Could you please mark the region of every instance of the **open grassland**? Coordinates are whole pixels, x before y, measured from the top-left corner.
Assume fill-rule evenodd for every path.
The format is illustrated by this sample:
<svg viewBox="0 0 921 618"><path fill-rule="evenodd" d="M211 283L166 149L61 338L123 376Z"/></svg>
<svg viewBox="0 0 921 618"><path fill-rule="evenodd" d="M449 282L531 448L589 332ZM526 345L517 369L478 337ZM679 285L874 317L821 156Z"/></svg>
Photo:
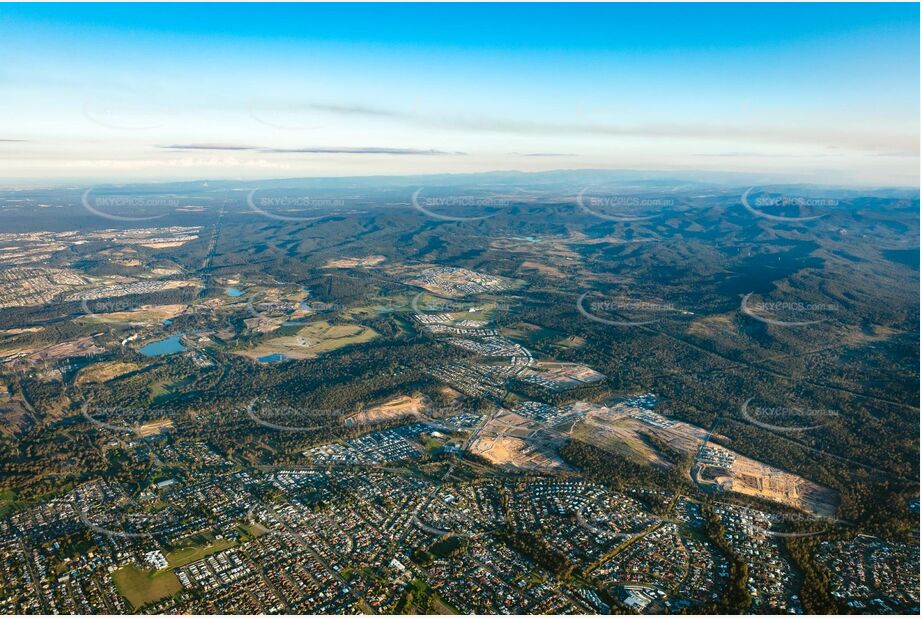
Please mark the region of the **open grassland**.
<svg viewBox="0 0 921 618"><path fill-rule="evenodd" d="M541 275L556 278L564 278L566 275L557 268L548 264L536 261L526 260L521 265L518 270L518 273L522 273L535 272Z"/></svg>
<svg viewBox="0 0 921 618"><path fill-rule="evenodd" d="M366 343L379 336L375 331L365 326L354 324L331 324L326 321L317 321L309 324L298 330L295 335L276 337L259 343L256 347L236 352L236 353L252 359L258 359L268 355L281 354L293 359L311 358L319 354L330 352L351 345Z"/></svg>
<svg viewBox="0 0 921 618"><path fill-rule="evenodd" d="M112 361L95 363L86 367L80 371L76 379L76 384L81 385L91 383L104 383L126 374L136 371L141 367L137 364L132 362Z"/></svg>
<svg viewBox="0 0 921 618"><path fill-rule="evenodd" d="M195 545L181 548L167 554L166 558L171 569L181 567L206 557L209 555L231 548L236 544L232 540L220 539L209 544Z"/></svg>
<svg viewBox="0 0 921 618"><path fill-rule="evenodd" d="M269 532L270 529L258 523L246 523L238 525L240 529L247 536L255 539L260 537Z"/></svg>
<svg viewBox="0 0 921 618"><path fill-rule="evenodd" d="M180 589L180 583L174 573L168 570L159 571L151 570L142 570L133 565L128 565L117 570L112 573L113 580L120 593L137 609L145 605L176 594Z"/></svg>
<svg viewBox="0 0 921 618"><path fill-rule="evenodd" d="M16 497L15 492L9 489L0 490L0 516L5 516L14 509Z"/></svg>
<svg viewBox="0 0 921 618"><path fill-rule="evenodd" d="M168 319L172 319L183 313L188 306L184 304L169 304L167 305L144 306L128 311L101 313L94 313L90 315L82 316L78 319L96 322L119 322L129 324L156 324Z"/></svg>

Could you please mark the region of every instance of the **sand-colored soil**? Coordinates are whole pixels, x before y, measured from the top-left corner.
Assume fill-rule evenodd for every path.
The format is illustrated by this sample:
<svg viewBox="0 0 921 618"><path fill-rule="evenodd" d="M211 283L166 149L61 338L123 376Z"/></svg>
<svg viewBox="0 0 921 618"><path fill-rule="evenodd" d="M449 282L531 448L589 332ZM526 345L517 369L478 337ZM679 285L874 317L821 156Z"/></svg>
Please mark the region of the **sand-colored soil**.
<svg viewBox="0 0 921 618"><path fill-rule="evenodd" d="M667 460L657 450L646 436L652 436L668 445L671 449L685 454L697 460L700 447L707 438L707 431L699 427L646 412L651 421L631 417L640 410L621 406L597 407L588 413L584 419L573 428L571 437L630 456L635 460L662 465L669 465ZM758 497L823 516L832 516L837 509L839 498L836 492L799 476L750 458L723 447L717 447L731 457L733 463L722 466L698 462L695 466L694 478L703 485Z"/></svg>
<svg viewBox="0 0 921 618"><path fill-rule="evenodd" d="M421 416L427 411L428 407L424 398L420 395L414 396L401 396L381 404L356 413L348 417L353 423L362 424L378 423L398 418L410 416Z"/></svg>
<svg viewBox="0 0 921 618"><path fill-rule="evenodd" d="M525 469L564 469L568 467L558 456L555 449L562 443L562 439L540 433L540 424L510 411L503 410L492 418L479 432L476 439L470 446L471 452L484 458L496 465L504 465Z"/></svg>
<svg viewBox="0 0 921 618"><path fill-rule="evenodd" d="M98 321L115 322L121 322L139 324L152 324L162 322L163 320L172 319L183 313L189 305L182 304L169 304L167 305L145 305L133 310L127 311L104 313L99 313L89 316L82 316L81 319L89 319Z"/></svg>
<svg viewBox="0 0 921 618"><path fill-rule="evenodd" d="M140 243L141 246L148 248L160 249L167 248L171 248L180 247L189 241L170 241L172 242L148 243Z"/></svg>
<svg viewBox="0 0 921 618"><path fill-rule="evenodd" d="M354 257L335 259L329 260L324 266L324 268L336 268L340 269L362 267L368 267L380 264L386 260L385 256L376 255L364 257Z"/></svg>
<svg viewBox="0 0 921 618"><path fill-rule="evenodd" d="M532 367L522 372L526 375L538 376L544 379L552 381L561 387L570 387L604 380L604 375L584 365L573 363L551 362L538 362Z"/></svg>
<svg viewBox="0 0 921 618"><path fill-rule="evenodd" d="M158 434L173 427L173 421L170 419L160 419L160 420L148 422L140 426L137 430L138 437L145 437Z"/></svg>
<svg viewBox="0 0 921 618"><path fill-rule="evenodd" d="M70 358L94 355L104 351L104 349L96 344L92 336L86 336L77 339L39 348L26 356L25 361L33 364L48 361Z"/></svg>
<svg viewBox="0 0 921 618"><path fill-rule="evenodd" d="M486 459L495 465L505 465L517 468L541 470L565 468L564 464L557 458L549 456L523 439L503 436L480 436L471 447L471 452Z"/></svg>

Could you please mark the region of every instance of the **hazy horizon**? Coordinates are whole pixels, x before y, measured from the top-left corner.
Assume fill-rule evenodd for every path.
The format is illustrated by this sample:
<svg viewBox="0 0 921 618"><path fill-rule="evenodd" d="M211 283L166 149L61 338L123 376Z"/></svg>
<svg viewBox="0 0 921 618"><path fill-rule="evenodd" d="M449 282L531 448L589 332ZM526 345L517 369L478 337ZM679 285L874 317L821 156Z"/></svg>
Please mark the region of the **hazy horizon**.
<svg viewBox="0 0 921 618"><path fill-rule="evenodd" d="M630 173L650 175L650 179L671 178L704 186L717 186L728 188L757 185L771 187L796 186L850 190L919 190L919 183L912 184L857 182L816 182L809 179L783 175L757 174L719 170L666 170L562 168L532 171L509 169L486 170L475 172L446 172L378 174L371 172L364 174L332 174L314 175L247 177L131 178L30 179L0 179L0 190L23 191L43 189L83 188L108 186L151 185L178 183L276 183L288 181L294 182L308 180L333 180L414 179L454 177L462 178L495 175L512 175L519 174L533 176L556 174L607 174Z"/></svg>
<svg viewBox="0 0 921 618"><path fill-rule="evenodd" d="M695 173L730 172L767 176L786 182L857 186L919 186L918 6L909 4L861 5L539 5L471 5L462 11L414 5L232 5L215 14L201 5L42 6L12 4L0 10L0 51L11 60L0 71L5 88L0 129L0 185L45 186L70 183L474 173L498 170L623 169Z"/></svg>

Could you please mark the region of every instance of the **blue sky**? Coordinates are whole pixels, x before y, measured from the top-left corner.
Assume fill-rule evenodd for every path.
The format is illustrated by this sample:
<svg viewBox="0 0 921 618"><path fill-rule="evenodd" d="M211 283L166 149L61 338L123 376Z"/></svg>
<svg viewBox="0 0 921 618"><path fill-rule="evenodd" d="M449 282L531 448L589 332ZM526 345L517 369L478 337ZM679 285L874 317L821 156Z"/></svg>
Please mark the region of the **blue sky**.
<svg viewBox="0 0 921 618"><path fill-rule="evenodd" d="M275 4L0 5L0 177L13 180L228 178L592 168L741 171L806 181L866 184L918 184L919 82L918 4L623 4L279 5Z"/></svg>

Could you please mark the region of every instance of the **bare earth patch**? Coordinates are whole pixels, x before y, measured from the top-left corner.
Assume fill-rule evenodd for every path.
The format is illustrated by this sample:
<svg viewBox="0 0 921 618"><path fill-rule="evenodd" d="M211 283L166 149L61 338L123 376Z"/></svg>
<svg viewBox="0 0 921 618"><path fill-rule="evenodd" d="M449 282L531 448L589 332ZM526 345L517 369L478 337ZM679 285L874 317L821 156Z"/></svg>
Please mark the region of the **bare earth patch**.
<svg viewBox="0 0 921 618"><path fill-rule="evenodd" d="M385 256L376 255L364 257L352 257L329 260L324 266L324 268L336 268L341 269L345 268L368 267L380 264L386 260Z"/></svg>
<svg viewBox="0 0 921 618"><path fill-rule="evenodd" d="M486 424L470 447L470 452L484 458L496 465L504 465L522 469L551 470L569 468L556 453L556 448L563 442L561 438L538 433L541 425L522 416L506 410L499 413Z"/></svg>
<svg viewBox="0 0 921 618"><path fill-rule="evenodd" d="M552 382L556 388L569 388L586 384L598 382L604 379L604 375L584 365L575 363L553 362L538 362L533 366L523 371L521 376L531 376Z"/></svg>
<svg viewBox="0 0 921 618"><path fill-rule="evenodd" d="M804 478L745 456L709 441L707 446L725 455L725 460L720 463L698 457L698 452L708 439L707 431L699 427L636 408L619 405L610 408L598 406L586 415L583 421L574 428L572 435L577 439L630 456L632 459L666 467L671 465L645 436L652 436L665 443L672 449L695 458L693 477L699 484L761 498L824 516L832 516L840 503L836 492Z"/></svg>
<svg viewBox="0 0 921 618"><path fill-rule="evenodd" d="M166 305L145 305L130 311L115 312L85 316L84 318L96 319L100 321L113 321L138 324L152 324L159 323L165 320L174 318L186 311L187 305L183 304L168 304Z"/></svg>
<svg viewBox="0 0 921 618"><path fill-rule="evenodd" d="M539 470L550 469L561 469L565 467L559 459L548 456L523 439L499 436L500 437L482 436L471 447L472 453L486 459L494 465L506 465L518 468Z"/></svg>
<svg viewBox="0 0 921 618"><path fill-rule="evenodd" d="M401 396L384 403L356 413L347 418L357 424L365 424L378 423L389 420L410 416L422 416L429 408L421 394L414 396Z"/></svg>
<svg viewBox="0 0 921 618"><path fill-rule="evenodd" d="M160 419L160 420L148 422L140 426L137 431L138 434L141 438L161 433L164 431L173 427L173 421L170 419Z"/></svg>

